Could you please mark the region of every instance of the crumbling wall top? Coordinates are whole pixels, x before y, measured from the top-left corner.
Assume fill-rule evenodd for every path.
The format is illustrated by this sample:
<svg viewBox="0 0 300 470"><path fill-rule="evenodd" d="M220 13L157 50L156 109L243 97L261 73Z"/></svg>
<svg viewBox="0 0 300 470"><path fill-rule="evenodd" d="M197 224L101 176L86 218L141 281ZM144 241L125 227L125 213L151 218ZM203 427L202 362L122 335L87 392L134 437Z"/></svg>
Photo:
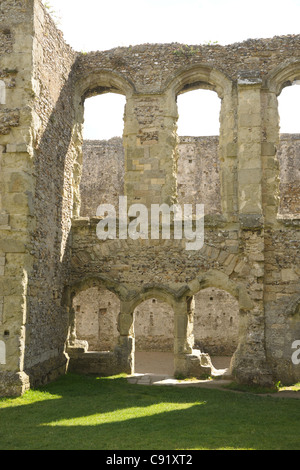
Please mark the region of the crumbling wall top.
<svg viewBox="0 0 300 470"><path fill-rule="evenodd" d="M289 35L285 36L276 36L270 39L252 39L239 43L223 46L217 44L213 45L184 45L176 43L166 44L147 44L116 48L106 51L102 51L79 54L77 61L77 75L79 79L101 70L114 73L119 76L125 77L129 82L134 83L138 92L151 93L158 93L164 91L167 83L183 71L198 66L206 66L208 70L217 70L233 81L248 78L265 81L273 70L283 64L287 66L291 63L300 62L300 35Z"/></svg>

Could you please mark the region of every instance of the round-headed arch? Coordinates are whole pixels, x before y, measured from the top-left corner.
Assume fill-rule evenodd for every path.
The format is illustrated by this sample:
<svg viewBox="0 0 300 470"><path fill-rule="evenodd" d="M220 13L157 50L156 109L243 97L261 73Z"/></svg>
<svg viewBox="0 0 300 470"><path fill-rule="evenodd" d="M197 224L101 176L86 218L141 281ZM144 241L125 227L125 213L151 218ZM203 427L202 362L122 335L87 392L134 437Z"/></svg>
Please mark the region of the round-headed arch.
<svg viewBox="0 0 300 470"><path fill-rule="evenodd" d="M102 70L89 73L88 75L77 79L75 87L76 93L75 93L78 104L84 105L85 99L106 93L114 93L123 95L127 97L131 96L135 92L135 88L132 82L117 73L109 71Z"/></svg>
<svg viewBox="0 0 300 470"><path fill-rule="evenodd" d="M188 285L190 293L190 295L194 295L202 290L206 289L211 287L220 289L227 292L237 299L239 303L239 309L245 311L250 311L253 307L253 303L249 295L245 286L241 283L231 280L228 275L219 270L212 269L200 275L193 281Z"/></svg>
<svg viewBox="0 0 300 470"><path fill-rule="evenodd" d="M88 276L81 279L69 285L65 288L64 299L64 303L70 307L75 296L84 291L94 287L101 287L106 289L116 295L119 299L121 301L127 298L128 294L127 290L123 286L116 282L101 275L97 276Z"/></svg>
<svg viewBox="0 0 300 470"><path fill-rule="evenodd" d="M284 87L291 86L296 80L300 80L300 62L298 58L292 61L289 58L288 62L284 62L278 66L274 68L272 72L270 73L266 82L266 85L269 90L279 96L282 91Z"/></svg>
<svg viewBox="0 0 300 470"><path fill-rule="evenodd" d="M214 90L218 95L221 100L226 94L231 93L232 87L232 81L222 72L207 65L203 64L204 65L181 69L178 73L167 82L166 86L166 90L171 90L172 94L176 97L180 94L193 90L202 89Z"/></svg>
<svg viewBox="0 0 300 470"><path fill-rule="evenodd" d="M163 287L158 287L154 286L152 287L144 289L134 297L131 301L131 306L132 312L141 304L145 301L149 300L154 298L162 302L166 303L174 309L175 303L176 305L176 300L175 293L171 292L170 290Z"/></svg>

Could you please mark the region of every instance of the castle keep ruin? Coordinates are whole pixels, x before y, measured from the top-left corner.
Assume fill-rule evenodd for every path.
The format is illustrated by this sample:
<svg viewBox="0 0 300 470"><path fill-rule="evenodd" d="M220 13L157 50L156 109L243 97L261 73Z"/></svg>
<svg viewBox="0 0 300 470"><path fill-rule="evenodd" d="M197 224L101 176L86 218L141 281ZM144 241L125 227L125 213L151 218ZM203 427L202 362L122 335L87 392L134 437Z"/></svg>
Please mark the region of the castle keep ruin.
<svg viewBox="0 0 300 470"><path fill-rule="evenodd" d="M185 375L200 375L205 367L202 352L195 347L194 328L195 303L203 290L214 289L231 295L238 307L238 330L236 347L231 364L231 375L241 383L269 385L279 380L291 383L300 380L300 366L292 362L293 343L300 339L300 245L299 136L280 136L278 98L284 88L300 80L300 35L248 41L230 45L183 46L179 44L148 44L85 54L73 51L67 44L39 0L2 0L0 8L0 382L0 395L20 395L31 386L43 384L70 370L108 374L133 372L135 349L135 310L152 299L165 303L173 314L172 339L175 372ZM80 187L86 187L85 210L89 208L88 183L82 178L82 131L85 98L111 91L126 96L123 142L124 163L115 180L114 197L123 189L129 204L171 204L190 197L191 175L183 175L179 161L185 145L199 146L201 141L180 140L177 134L177 95L196 89L214 90L221 100L220 129L212 159L207 158L208 169L213 159L216 165L206 192L205 243L200 251L186 251L183 240L99 240L96 235L97 216L91 212L89 216L82 216ZM114 345L106 338L106 351L91 352L77 334L75 298L90 288L110 294L106 309L115 308Z"/></svg>

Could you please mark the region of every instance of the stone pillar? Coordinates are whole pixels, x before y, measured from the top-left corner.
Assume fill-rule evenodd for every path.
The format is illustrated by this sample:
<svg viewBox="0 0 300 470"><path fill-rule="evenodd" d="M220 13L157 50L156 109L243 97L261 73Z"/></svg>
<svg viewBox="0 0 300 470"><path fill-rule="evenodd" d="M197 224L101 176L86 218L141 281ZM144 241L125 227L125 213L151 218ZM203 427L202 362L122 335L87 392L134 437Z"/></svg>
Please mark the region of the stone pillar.
<svg viewBox="0 0 300 470"><path fill-rule="evenodd" d="M244 79L238 81L238 185L239 209L240 219L248 218L260 220L262 215L262 184L261 143L261 81L257 79Z"/></svg>
<svg viewBox="0 0 300 470"><path fill-rule="evenodd" d="M118 320L118 330L120 335L119 337L118 344L115 349L114 352L116 364L116 369L121 373L134 374L134 356L135 348L134 335L133 316L134 308L130 302L126 302L122 301L120 305L120 312Z"/></svg>
<svg viewBox="0 0 300 470"><path fill-rule="evenodd" d="M128 198L128 204L145 204L148 208L152 204L165 203L171 205L176 199L176 184L177 160L176 147L177 143L176 126L177 116L176 105L167 95L135 95L128 98L126 106L124 133L125 163L125 194Z"/></svg>
<svg viewBox="0 0 300 470"><path fill-rule="evenodd" d="M262 195L263 209L265 222L268 226L277 224L277 215L279 211L280 199L280 191L279 186L280 182L279 169L279 164L277 156L277 150L279 143L279 123L278 102L276 93L268 90L263 90L262 95L262 141L261 145L262 165L263 174L262 191Z"/></svg>
<svg viewBox="0 0 300 470"><path fill-rule="evenodd" d="M222 98L222 103L220 115L220 125L219 148L220 172L221 193L222 213L228 221L234 221L238 210L238 195L237 172L237 145L236 112L236 102L237 100L236 91L229 88L224 91L224 95Z"/></svg>
<svg viewBox="0 0 300 470"><path fill-rule="evenodd" d="M240 309L240 322L239 345L232 362L232 372L238 381L251 384L272 385L272 378L267 364L265 346L264 271L265 255L262 183L263 176L262 159L262 122L261 81L252 77L239 80L238 87L238 184L240 232L241 248L248 262L248 273L247 280L249 294L253 304L251 309Z"/></svg>
<svg viewBox="0 0 300 470"><path fill-rule="evenodd" d="M188 370L187 355L191 355L193 351L194 340L193 331L194 309L193 310L194 298L185 298L174 305L174 365L175 375L181 375L185 376L188 375Z"/></svg>
<svg viewBox="0 0 300 470"><path fill-rule="evenodd" d="M232 375L240 382L252 385L272 386L272 376L267 363L265 343L265 316L264 293L264 242L263 229L252 227L248 229L245 226L241 231L241 243L245 259L247 259L247 265L244 271L244 275L247 276L247 291L250 298L250 302L244 298L240 290L239 303L239 344L232 361L231 368Z"/></svg>
<svg viewBox="0 0 300 470"><path fill-rule="evenodd" d="M175 320L174 358L174 364L175 376L192 377L203 379L211 375L213 367L209 355L201 353L201 350L193 350L194 342L193 328L194 326L194 308L195 306L194 297L186 297L174 306Z"/></svg>
<svg viewBox="0 0 300 470"><path fill-rule="evenodd" d="M33 87L32 76L33 20L34 1L22 5L8 0L3 0L1 4L2 10L0 14L1 22L9 26L13 40L12 47L10 53L3 52L0 56L0 69L10 71L5 74L4 80L7 85L5 93L2 89L0 104L0 112L3 123L0 130L0 339L4 344L5 357L3 357L0 366L0 396L19 396L29 387L29 379L24 370L24 364L28 285L28 280L32 267L32 260L30 254L30 234L34 227L33 200L34 188L32 142L32 132L30 128L33 117L28 96Z"/></svg>
<svg viewBox="0 0 300 470"><path fill-rule="evenodd" d="M290 381L292 375L291 346L292 342L290 331L288 308L281 300L293 294L293 289L298 292L298 286L294 283L297 277L291 268L292 279L285 277L283 283L280 259L285 258L280 255L278 260L278 253L286 251L289 269L291 259L288 247L282 250L281 238L286 229L278 219L282 218L280 199L280 175L279 162L277 158L277 149L280 142L280 134L278 104L276 87L271 86L271 89L264 89L262 95L262 112L263 126L262 153L263 175L263 207L265 223L265 254L264 293L264 301L266 332L265 337L267 358L276 380ZM297 257L291 262L297 264ZM289 344L286 348L286 340Z"/></svg>
<svg viewBox="0 0 300 470"><path fill-rule="evenodd" d="M4 151L0 155L0 179L2 183L0 217L0 290L1 294L0 339L4 341L6 346L6 365L0 365L0 395L21 395L29 386L28 376L24 373L25 336L26 313L27 315L28 274L32 268L32 261L27 249L30 243L30 231L33 225L32 202L32 189L34 185L31 175L31 157L25 150L26 145L7 144ZM20 134L19 136L20 142L23 140ZM16 131L15 136L19 135Z"/></svg>

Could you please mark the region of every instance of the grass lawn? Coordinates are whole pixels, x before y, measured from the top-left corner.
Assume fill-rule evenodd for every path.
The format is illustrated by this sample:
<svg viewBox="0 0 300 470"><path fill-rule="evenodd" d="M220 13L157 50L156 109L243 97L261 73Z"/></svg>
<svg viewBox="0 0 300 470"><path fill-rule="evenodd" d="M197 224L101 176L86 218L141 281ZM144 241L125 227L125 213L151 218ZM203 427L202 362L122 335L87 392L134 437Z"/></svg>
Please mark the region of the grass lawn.
<svg viewBox="0 0 300 470"><path fill-rule="evenodd" d="M296 399L288 399L244 393L206 389L194 387L183 388L168 386L146 386L129 384L124 376L105 378L89 377L70 374L45 387L27 392L23 397L10 399L0 399L0 450L127 450L259 449L300 450L300 402Z"/></svg>

